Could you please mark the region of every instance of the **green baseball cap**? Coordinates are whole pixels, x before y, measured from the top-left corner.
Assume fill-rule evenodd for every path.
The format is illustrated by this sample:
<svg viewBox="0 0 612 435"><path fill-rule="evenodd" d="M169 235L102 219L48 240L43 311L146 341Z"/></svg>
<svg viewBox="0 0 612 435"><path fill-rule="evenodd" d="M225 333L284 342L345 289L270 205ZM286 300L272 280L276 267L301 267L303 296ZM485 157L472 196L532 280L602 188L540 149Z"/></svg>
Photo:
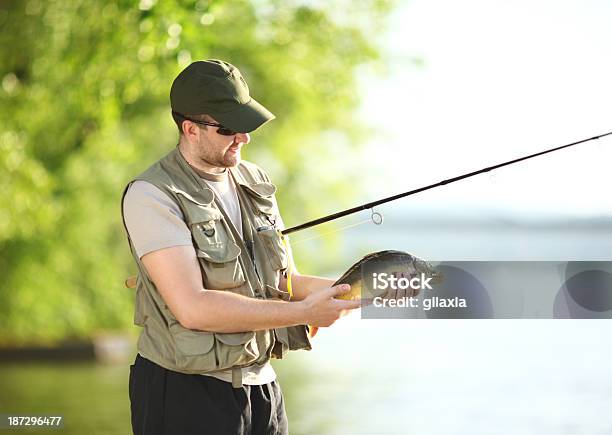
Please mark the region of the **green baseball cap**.
<svg viewBox="0 0 612 435"><path fill-rule="evenodd" d="M229 63L219 60L211 59L192 63L179 73L172 85L170 93L171 110L184 115L208 114L225 127L238 132L250 132L276 117L273 114L250 96L248 85L237 68Z"/></svg>

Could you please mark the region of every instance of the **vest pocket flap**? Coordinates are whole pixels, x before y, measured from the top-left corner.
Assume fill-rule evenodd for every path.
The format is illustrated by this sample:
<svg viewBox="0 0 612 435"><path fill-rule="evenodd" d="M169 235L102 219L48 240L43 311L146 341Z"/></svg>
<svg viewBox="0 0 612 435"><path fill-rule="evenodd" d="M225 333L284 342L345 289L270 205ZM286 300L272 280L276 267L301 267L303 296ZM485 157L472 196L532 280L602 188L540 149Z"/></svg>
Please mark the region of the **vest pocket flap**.
<svg viewBox="0 0 612 435"><path fill-rule="evenodd" d="M179 191L179 198L181 198L186 213L185 220L190 225L200 224L206 226L211 226L216 221L222 219L222 214L209 203L207 204L203 204L195 200L187 194Z"/></svg>
<svg viewBox="0 0 612 435"><path fill-rule="evenodd" d="M214 333L217 340L225 344L233 346L243 345L249 342L255 338L256 333L253 331L246 331L248 332L234 333Z"/></svg>
<svg viewBox="0 0 612 435"><path fill-rule="evenodd" d="M209 188L204 188L194 193L190 194L180 190L174 190L179 196L195 204L202 206L209 206L214 200L214 193Z"/></svg>
<svg viewBox="0 0 612 435"><path fill-rule="evenodd" d="M276 187L274 184L267 182L259 182L261 183L245 184L241 185L246 188L249 192L257 196L262 197L271 197L276 191Z"/></svg>
<svg viewBox="0 0 612 435"><path fill-rule="evenodd" d="M189 225L195 225L200 224L206 227L212 227L215 221L218 221L222 219L222 215L218 210L211 207L203 207L196 205L192 204L186 207L188 215L186 219Z"/></svg>
<svg viewBox="0 0 612 435"><path fill-rule="evenodd" d="M269 285L266 285L266 294L267 298L272 299L278 299L286 301L290 301L291 297L289 293L273 287Z"/></svg>
<svg viewBox="0 0 612 435"><path fill-rule="evenodd" d="M277 189L272 183L255 183L257 184L245 185L241 185L247 193L256 210L260 213L271 215L276 214L275 209L275 203L273 199L273 195Z"/></svg>
<svg viewBox="0 0 612 435"><path fill-rule="evenodd" d="M222 245L212 246L211 244L210 248L216 248L210 250L208 246L206 251L200 249L196 249L197 257L201 258L215 264L222 264L237 259L241 252L240 248L232 241L228 241L228 242ZM211 267L215 267L214 265Z"/></svg>
<svg viewBox="0 0 612 435"><path fill-rule="evenodd" d="M213 349L215 341L213 333L201 331L188 330L181 327L180 331L176 328L173 332L174 339L179 350L186 355L200 355L209 353Z"/></svg>
<svg viewBox="0 0 612 435"><path fill-rule="evenodd" d="M199 224L211 226L214 224L214 221L218 221L222 219L222 215L217 209L211 208L202 208L198 207L197 209L189 209L190 217L189 215L190 224L193 225Z"/></svg>

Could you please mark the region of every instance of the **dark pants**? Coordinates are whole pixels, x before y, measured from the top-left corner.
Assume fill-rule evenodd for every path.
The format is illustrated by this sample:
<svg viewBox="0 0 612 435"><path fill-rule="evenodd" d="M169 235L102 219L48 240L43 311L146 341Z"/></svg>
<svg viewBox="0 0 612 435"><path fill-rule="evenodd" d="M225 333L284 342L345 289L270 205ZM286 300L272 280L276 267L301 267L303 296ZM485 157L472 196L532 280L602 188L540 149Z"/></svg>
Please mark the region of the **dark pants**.
<svg viewBox="0 0 612 435"><path fill-rule="evenodd" d="M231 435L235 434L246 435L272 434L284 435L288 434L288 426L281 389L277 382L261 385L245 385L240 388L234 389L231 384L209 376L184 374L165 369L138 354L134 364L130 366L129 393L131 405L131 418L134 435Z"/></svg>

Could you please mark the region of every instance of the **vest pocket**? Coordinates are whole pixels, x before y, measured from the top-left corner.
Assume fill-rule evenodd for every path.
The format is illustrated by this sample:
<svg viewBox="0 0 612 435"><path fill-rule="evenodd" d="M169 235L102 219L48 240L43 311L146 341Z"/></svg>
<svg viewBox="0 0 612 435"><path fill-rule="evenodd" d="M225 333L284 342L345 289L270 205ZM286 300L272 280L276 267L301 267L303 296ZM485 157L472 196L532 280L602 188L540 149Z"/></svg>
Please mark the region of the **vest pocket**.
<svg viewBox="0 0 612 435"><path fill-rule="evenodd" d="M170 326L170 331L176 345L177 351L175 355L177 368L190 372L210 372L228 369L235 366L252 364L261 357L260 348L257 342L257 334L253 331L237 333L216 333L186 329L177 323ZM263 354L267 350L266 343L261 343Z"/></svg>
<svg viewBox="0 0 612 435"><path fill-rule="evenodd" d="M205 204L197 202L191 197L181 193L180 197L186 214L185 219L191 231L198 259L203 271L203 279L205 288L212 289L228 289L238 287L246 281L239 261L240 249L230 236L223 221L222 213L211 204Z"/></svg>
<svg viewBox="0 0 612 435"><path fill-rule="evenodd" d="M217 357L219 370L227 369L237 365L246 365L254 363L260 356L258 345L256 339L256 333L253 331L238 333L215 333L215 350Z"/></svg>
<svg viewBox="0 0 612 435"><path fill-rule="evenodd" d="M215 255L215 252L208 252L197 247L196 253L203 271L203 279L205 288L214 290L221 289L230 289L238 287L245 283L245 278L238 258L241 252L239 247L232 241L228 241L226 245L228 247L222 255Z"/></svg>
<svg viewBox="0 0 612 435"><path fill-rule="evenodd" d="M214 334L209 332L189 330L182 328L185 330L173 334L178 349L185 355L191 356L196 355L201 355L209 353L213 349L214 343Z"/></svg>
<svg viewBox="0 0 612 435"><path fill-rule="evenodd" d="M288 266L288 257L281 237L276 228L265 228L257 231L265 247L269 257L271 265L274 270L285 270Z"/></svg>
<svg viewBox="0 0 612 435"><path fill-rule="evenodd" d="M214 334L209 332L186 329L177 323L170 326L170 332L174 340L176 347L175 358L177 369L189 372L197 372L214 371L216 367L216 360L214 348L215 343Z"/></svg>
<svg viewBox="0 0 612 435"><path fill-rule="evenodd" d="M283 270L287 268L288 264L287 252L285 250L281 236L277 230L278 211L274 197L276 188L272 183L264 182L247 185L248 184L240 184L247 193L256 215L256 229L265 247L273 269L276 270Z"/></svg>

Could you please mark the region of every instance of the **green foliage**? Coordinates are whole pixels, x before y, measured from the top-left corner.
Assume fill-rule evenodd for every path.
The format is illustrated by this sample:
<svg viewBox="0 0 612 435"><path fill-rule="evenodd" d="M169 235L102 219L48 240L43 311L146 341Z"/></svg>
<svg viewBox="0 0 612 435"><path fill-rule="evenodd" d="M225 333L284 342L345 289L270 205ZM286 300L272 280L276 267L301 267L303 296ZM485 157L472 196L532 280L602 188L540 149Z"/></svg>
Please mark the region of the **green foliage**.
<svg viewBox="0 0 612 435"><path fill-rule="evenodd" d="M0 2L0 105L3 120L0 129L0 199L3 205L0 215L0 342L18 342L86 336L99 329L122 329L131 324L133 292L122 287L123 278L134 271L120 217L120 196L126 183L175 145L177 135L169 113L168 95L171 81L184 66L196 59L221 58L238 66L248 81L253 95L277 115L277 119L254 134L245 156L265 167L281 190L279 197L287 225L294 224L337 208L348 184L329 174L336 151L349 152L365 131L354 128L350 119L359 100L355 72L362 65L377 61L379 55L371 40L390 7L389 1L365 0L356 9L352 2L310 5L304 2L269 0L192 1L188 0L93 1L79 0L17 0ZM349 171L340 165L335 171Z"/></svg>

